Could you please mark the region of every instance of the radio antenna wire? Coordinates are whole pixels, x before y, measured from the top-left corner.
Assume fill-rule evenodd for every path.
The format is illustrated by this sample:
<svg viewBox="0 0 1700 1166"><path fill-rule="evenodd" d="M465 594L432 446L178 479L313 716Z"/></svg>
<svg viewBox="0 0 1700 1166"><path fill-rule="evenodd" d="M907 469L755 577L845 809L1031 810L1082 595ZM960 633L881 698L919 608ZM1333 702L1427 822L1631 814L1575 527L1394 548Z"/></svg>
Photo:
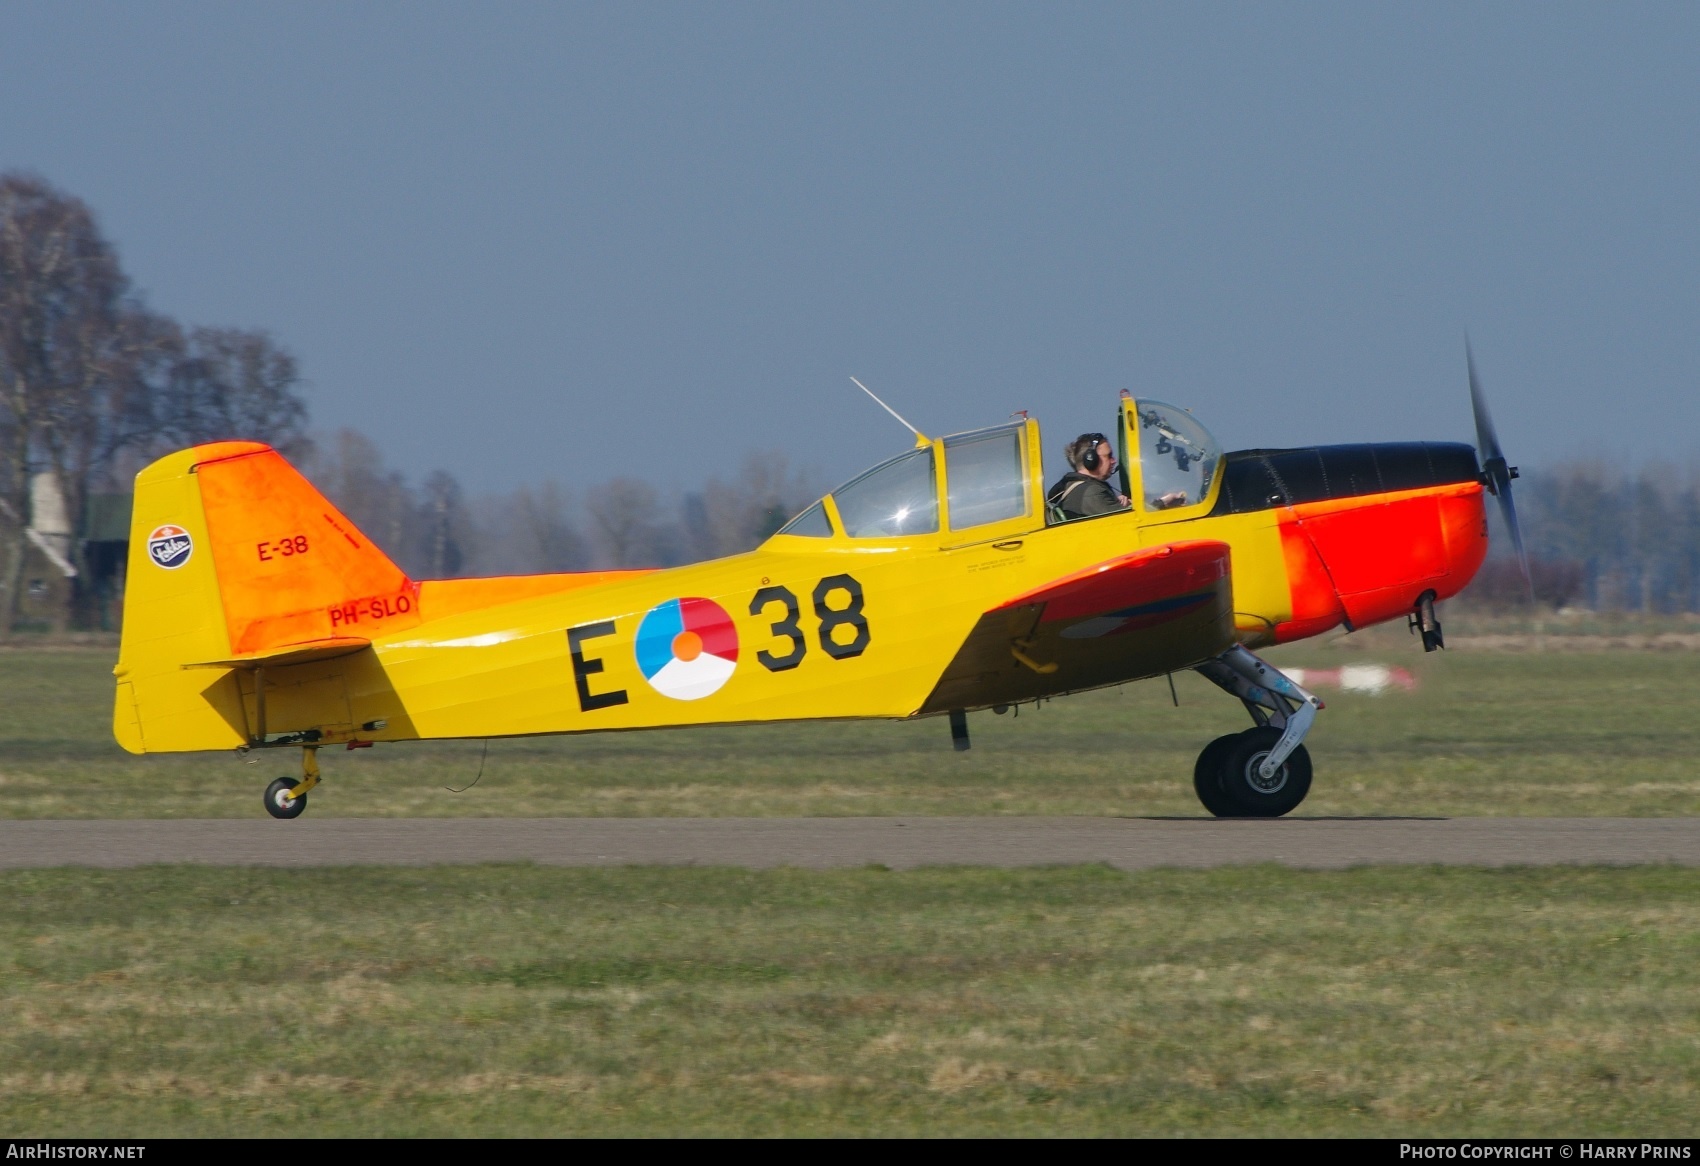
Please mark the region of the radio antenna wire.
<svg viewBox="0 0 1700 1166"><path fill-rule="evenodd" d="M925 436L859 380L851 375L852 382L901 424L917 437L918 441L924 444L928 441Z"/></svg>

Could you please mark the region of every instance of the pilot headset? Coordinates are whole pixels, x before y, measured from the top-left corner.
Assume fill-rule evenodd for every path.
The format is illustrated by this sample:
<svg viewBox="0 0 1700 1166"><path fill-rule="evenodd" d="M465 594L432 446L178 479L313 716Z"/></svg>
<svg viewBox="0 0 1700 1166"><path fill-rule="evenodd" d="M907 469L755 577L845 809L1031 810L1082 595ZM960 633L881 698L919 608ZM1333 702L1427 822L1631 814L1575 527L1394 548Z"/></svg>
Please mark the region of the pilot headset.
<svg viewBox="0 0 1700 1166"><path fill-rule="evenodd" d="M1078 461L1079 467L1085 470L1096 470L1101 464L1102 460L1097 450L1098 444L1108 442L1102 433L1091 433L1083 435L1079 440L1089 442L1085 449L1079 454Z"/></svg>

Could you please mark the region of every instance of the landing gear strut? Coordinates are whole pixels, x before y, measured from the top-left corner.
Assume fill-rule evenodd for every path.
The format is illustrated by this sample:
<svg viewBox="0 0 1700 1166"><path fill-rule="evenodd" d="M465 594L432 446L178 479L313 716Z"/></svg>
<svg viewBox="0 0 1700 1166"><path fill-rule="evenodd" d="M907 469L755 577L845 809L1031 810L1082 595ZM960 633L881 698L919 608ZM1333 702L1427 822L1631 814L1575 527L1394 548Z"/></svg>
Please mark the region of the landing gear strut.
<svg viewBox="0 0 1700 1166"><path fill-rule="evenodd" d="M1303 741L1323 702L1245 648L1236 645L1216 659L1197 666L1196 671L1242 701L1256 724L1252 729L1216 739L1204 748L1195 764L1194 787L1201 802L1214 816L1279 817L1297 807L1309 792L1312 775L1311 762Z"/></svg>
<svg viewBox="0 0 1700 1166"><path fill-rule="evenodd" d="M319 783L321 777L316 758L317 745L310 745L303 748L302 777L298 780L283 777L270 782L264 796L264 804L267 811L272 817L280 819L292 819L301 815L307 807L307 793Z"/></svg>
<svg viewBox="0 0 1700 1166"><path fill-rule="evenodd" d="M1409 626L1412 631L1420 631L1424 652L1429 652L1444 649L1443 632L1435 612L1434 604L1436 596L1435 590L1427 590L1420 596L1409 618Z"/></svg>

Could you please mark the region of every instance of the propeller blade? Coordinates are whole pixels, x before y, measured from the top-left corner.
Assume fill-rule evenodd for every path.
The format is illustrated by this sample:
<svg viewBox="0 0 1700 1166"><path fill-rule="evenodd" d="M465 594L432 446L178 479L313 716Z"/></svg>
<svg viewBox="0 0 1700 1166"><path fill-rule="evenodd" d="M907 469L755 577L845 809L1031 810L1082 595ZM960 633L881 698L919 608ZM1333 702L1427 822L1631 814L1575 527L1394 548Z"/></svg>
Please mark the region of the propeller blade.
<svg viewBox="0 0 1700 1166"><path fill-rule="evenodd" d="M1511 539L1525 586L1526 595L1531 604L1535 601L1530 567L1513 501L1510 478L1506 477L1500 485L1498 492L1498 498L1503 518Z"/></svg>
<svg viewBox="0 0 1700 1166"><path fill-rule="evenodd" d="M1471 401L1477 437L1477 446L1485 468L1488 461L1498 459L1503 462L1503 455L1480 384L1470 344L1466 337L1466 354Z"/></svg>
<svg viewBox="0 0 1700 1166"><path fill-rule="evenodd" d="M1513 545L1529 602L1534 603L1532 576L1514 505L1511 482L1518 475L1516 469L1508 465L1497 436L1475 366L1472 349L1466 336L1466 354L1471 401L1476 430L1478 451L1488 490L1496 496L1505 524Z"/></svg>

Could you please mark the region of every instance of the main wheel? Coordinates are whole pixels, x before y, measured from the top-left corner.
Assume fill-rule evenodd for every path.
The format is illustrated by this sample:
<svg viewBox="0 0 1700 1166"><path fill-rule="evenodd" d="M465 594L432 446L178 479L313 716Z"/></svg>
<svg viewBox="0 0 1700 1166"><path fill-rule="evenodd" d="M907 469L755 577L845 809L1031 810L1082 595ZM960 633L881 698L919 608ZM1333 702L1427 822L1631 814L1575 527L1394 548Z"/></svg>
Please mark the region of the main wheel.
<svg viewBox="0 0 1700 1166"><path fill-rule="evenodd" d="M268 785L264 797L264 804L267 811L272 817L279 819L292 819L301 815L307 806L307 793L292 798L288 792L298 784L297 780L285 777L276 779Z"/></svg>
<svg viewBox="0 0 1700 1166"><path fill-rule="evenodd" d="M1216 817L1232 816L1238 811L1222 791L1223 760L1227 751L1239 741L1240 734L1229 734L1213 740L1200 753L1195 763L1194 780L1195 793L1206 810Z"/></svg>
<svg viewBox="0 0 1700 1166"><path fill-rule="evenodd" d="M1220 755L1220 789L1235 816L1274 818L1287 814L1301 803L1308 793L1312 778L1311 762L1304 745L1297 747L1278 770L1269 778L1262 777L1259 768L1281 737L1281 731L1270 725L1247 730L1235 739L1233 746Z"/></svg>

